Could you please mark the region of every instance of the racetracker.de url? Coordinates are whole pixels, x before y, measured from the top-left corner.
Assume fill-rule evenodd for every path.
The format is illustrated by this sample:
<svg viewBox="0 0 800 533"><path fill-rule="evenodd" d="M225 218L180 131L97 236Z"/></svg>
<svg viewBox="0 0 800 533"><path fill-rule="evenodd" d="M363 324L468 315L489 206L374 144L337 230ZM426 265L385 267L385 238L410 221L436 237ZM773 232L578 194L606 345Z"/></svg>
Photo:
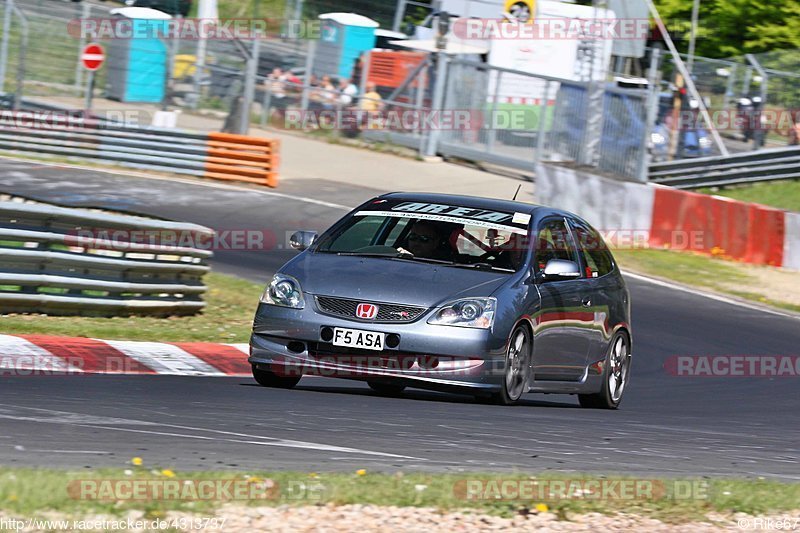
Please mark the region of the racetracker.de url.
<svg viewBox="0 0 800 533"><path fill-rule="evenodd" d="M183 517L160 519L129 518L125 519L52 520L37 519L33 518L21 519L0 517L0 531L125 531L185 530L223 530L226 518Z"/></svg>

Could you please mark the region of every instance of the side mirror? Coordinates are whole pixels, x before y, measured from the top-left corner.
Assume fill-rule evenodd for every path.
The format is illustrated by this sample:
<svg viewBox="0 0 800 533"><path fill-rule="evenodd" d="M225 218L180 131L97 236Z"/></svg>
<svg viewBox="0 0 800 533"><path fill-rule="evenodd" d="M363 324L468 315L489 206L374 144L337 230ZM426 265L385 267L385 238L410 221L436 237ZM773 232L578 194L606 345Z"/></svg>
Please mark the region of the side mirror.
<svg viewBox="0 0 800 533"><path fill-rule="evenodd" d="M310 247L318 237L317 232L311 231L295 231L290 238L289 244L294 250L302 251Z"/></svg>
<svg viewBox="0 0 800 533"><path fill-rule="evenodd" d="M544 270L541 274L542 281L554 281L580 278L581 274L579 265L572 261L557 259L551 259L546 265Z"/></svg>

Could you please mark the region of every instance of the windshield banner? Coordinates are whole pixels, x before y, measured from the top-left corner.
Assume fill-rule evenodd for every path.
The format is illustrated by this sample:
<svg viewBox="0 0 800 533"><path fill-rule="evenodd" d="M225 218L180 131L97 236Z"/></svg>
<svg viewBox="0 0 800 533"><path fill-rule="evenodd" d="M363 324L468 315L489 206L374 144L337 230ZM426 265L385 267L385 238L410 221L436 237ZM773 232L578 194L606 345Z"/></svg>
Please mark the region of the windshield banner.
<svg viewBox="0 0 800 533"><path fill-rule="evenodd" d="M356 216L382 216L400 218L411 218L462 224L490 229L502 230L522 235L527 235L527 226L530 220L530 214L519 212L514 213L480 209L452 205L417 202L403 202L392 207L384 201L379 201L355 213Z"/></svg>

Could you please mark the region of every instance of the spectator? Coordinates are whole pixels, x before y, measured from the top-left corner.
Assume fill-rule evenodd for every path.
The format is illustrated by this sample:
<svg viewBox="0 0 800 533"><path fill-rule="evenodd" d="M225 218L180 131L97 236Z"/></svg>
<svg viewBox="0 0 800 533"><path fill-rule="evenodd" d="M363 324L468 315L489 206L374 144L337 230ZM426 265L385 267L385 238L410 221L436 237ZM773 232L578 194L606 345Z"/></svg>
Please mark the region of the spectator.
<svg viewBox="0 0 800 533"><path fill-rule="evenodd" d="M354 99L358 92L357 87L349 79L343 78L340 80L339 87L340 94L339 99L339 103L344 107L348 106L352 104Z"/></svg>
<svg viewBox="0 0 800 533"><path fill-rule="evenodd" d="M281 109L285 108L286 89L285 85L287 77L280 68L276 67L268 77L265 82L265 86L270 94L270 105L277 108Z"/></svg>
<svg viewBox="0 0 800 533"><path fill-rule="evenodd" d="M376 88L376 84L373 82L367 82L366 87L366 92L360 100L360 106L362 110L370 112L377 112L381 110L383 106L382 99Z"/></svg>
<svg viewBox="0 0 800 533"><path fill-rule="evenodd" d="M337 99L336 89L329 76L323 76L320 86L321 89L320 94L320 102L324 109L334 109Z"/></svg>

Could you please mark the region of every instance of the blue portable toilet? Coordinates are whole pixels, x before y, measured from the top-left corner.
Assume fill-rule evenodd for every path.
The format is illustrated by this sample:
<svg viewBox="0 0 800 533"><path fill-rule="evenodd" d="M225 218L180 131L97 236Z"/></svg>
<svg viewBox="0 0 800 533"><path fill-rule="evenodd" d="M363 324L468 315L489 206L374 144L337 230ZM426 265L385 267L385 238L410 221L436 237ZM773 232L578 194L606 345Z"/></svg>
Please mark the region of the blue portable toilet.
<svg viewBox="0 0 800 533"><path fill-rule="evenodd" d="M349 78L352 74L356 61L363 52L374 48L376 41L375 31L379 24L372 19L353 13L327 13L319 16L321 23L321 35L317 45L314 62L313 73L318 76L327 75L342 78Z"/></svg>
<svg viewBox="0 0 800 533"><path fill-rule="evenodd" d="M107 98L123 102L136 102L157 103L164 100L169 59L168 43L165 37L169 30L171 15L154 9L139 7L126 7L110 11L115 20L115 28L124 32L132 38L117 38L110 41L107 46Z"/></svg>

